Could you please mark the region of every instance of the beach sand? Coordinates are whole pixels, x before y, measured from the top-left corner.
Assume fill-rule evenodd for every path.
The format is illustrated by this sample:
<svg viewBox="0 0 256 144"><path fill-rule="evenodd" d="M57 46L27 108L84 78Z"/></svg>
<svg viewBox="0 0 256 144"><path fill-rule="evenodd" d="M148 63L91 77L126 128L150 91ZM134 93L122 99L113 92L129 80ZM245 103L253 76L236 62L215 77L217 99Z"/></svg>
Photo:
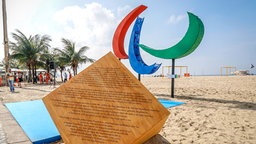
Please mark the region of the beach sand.
<svg viewBox="0 0 256 144"><path fill-rule="evenodd" d="M235 143L239 144L246 143L256 144L256 76L241 76L217 77L213 77L195 77L175 79L175 96L174 100L186 102L186 104L169 109L171 114L160 134L164 137L171 143L216 143ZM170 99L170 79L162 78L148 78L142 81L150 91L157 97Z"/></svg>
<svg viewBox="0 0 256 144"><path fill-rule="evenodd" d="M182 105L168 109L171 113L160 133L160 135L173 144L185 143L186 144L195 143L206 144L204 143L215 144L225 143L240 144L244 143L251 144L256 144L256 76L194 76L186 78L179 78L175 79L175 98L171 98L171 79L159 77L147 77L142 76L141 81L149 91L159 98L169 99L175 101L181 101L187 103ZM55 88L52 86L25 84L27 85L22 88L16 88L16 93L10 93L8 87L0 87L0 103L24 101L41 99ZM60 85L56 85L57 88Z"/></svg>

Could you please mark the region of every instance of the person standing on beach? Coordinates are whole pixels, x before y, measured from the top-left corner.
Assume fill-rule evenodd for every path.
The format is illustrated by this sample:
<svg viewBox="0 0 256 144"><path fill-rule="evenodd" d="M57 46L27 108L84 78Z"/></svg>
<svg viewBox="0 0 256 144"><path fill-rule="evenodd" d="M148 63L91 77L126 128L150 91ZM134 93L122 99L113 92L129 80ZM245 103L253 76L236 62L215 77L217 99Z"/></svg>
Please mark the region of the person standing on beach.
<svg viewBox="0 0 256 144"><path fill-rule="evenodd" d="M69 81L72 77L72 75L70 71L69 72Z"/></svg>
<svg viewBox="0 0 256 144"><path fill-rule="evenodd" d="M67 80L67 73L65 71L64 76L64 84Z"/></svg>
<svg viewBox="0 0 256 144"><path fill-rule="evenodd" d="M45 82L47 85L50 79L50 75L47 71L46 73L45 80L46 78Z"/></svg>
<svg viewBox="0 0 256 144"><path fill-rule="evenodd" d="M22 77L22 73L18 71L18 85L21 89L21 82L23 81Z"/></svg>
<svg viewBox="0 0 256 144"><path fill-rule="evenodd" d="M40 84L43 84L43 77L42 72L40 72L39 77Z"/></svg>
<svg viewBox="0 0 256 144"><path fill-rule="evenodd" d="M14 75L11 70L10 68L8 74L7 72L7 77L6 77L9 83L10 91L13 92L14 92L15 88L14 90Z"/></svg>
<svg viewBox="0 0 256 144"><path fill-rule="evenodd" d="M15 85L16 87L15 82L18 83L18 78L16 72L14 72L14 87Z"/></svg>

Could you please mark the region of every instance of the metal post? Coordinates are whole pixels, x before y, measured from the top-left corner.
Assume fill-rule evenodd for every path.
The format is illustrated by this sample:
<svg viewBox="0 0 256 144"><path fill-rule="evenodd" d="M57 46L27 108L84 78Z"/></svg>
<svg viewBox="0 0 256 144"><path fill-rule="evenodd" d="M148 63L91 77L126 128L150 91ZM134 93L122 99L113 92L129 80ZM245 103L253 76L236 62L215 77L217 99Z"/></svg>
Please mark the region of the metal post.
<svg viewBox="0 0 256 144"><path fill-rule="evenodd" d="M141 75L139 73L138 75L138 79L140 82L141 78Z"/></svg>
<svg viewBox="0 0 256 144"><path fill-rule="evenodd" d="M174 98L174 86L175 72L175 59L172 59L172 75L171 88L171 97Z"/></svg>
<svg viewBox="0 0 256 144"><path fill-rule="evenodd" d="M56 70L55 61L54 64L54 87L55 89L55 84L56 82L55 83L56 79L55 81L56 74Z"/></svg>

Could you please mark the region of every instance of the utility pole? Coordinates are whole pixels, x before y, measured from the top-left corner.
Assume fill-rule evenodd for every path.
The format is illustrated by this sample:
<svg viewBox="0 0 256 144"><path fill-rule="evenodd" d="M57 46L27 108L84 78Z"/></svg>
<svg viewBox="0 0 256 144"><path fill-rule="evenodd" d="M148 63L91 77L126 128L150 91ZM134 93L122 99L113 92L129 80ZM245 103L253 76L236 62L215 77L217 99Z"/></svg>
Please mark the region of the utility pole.
<svg viewBox="0 0 256 144"><path fill-rule="evenodd" d="M2 0L2 6L3 22L3 26L4 42L4 49L5 59L4 57L5 61L5 75L8 71L9 67L9 52L8 41L7 26L7 21L6 6L6 0ZM7 84L7 78L5 83Z"/></svg>

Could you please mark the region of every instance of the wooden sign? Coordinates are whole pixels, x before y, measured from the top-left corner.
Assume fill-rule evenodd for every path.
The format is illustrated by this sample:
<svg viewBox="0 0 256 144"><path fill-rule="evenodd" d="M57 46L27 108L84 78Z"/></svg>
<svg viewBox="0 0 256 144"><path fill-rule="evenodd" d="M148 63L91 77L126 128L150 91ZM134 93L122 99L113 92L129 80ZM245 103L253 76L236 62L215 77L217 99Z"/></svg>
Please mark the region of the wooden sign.
<svg viewBox="0 0 256 144"><path fill-rule="evenodd" d="M66 144L139 144L143 143L155 135L158 134L169 115L169 111L161 105L158 101L133 75L110 51L109 53L81 72L70 80L59 87L43 98L43 100L49 112L65 143Z"/></svg>

